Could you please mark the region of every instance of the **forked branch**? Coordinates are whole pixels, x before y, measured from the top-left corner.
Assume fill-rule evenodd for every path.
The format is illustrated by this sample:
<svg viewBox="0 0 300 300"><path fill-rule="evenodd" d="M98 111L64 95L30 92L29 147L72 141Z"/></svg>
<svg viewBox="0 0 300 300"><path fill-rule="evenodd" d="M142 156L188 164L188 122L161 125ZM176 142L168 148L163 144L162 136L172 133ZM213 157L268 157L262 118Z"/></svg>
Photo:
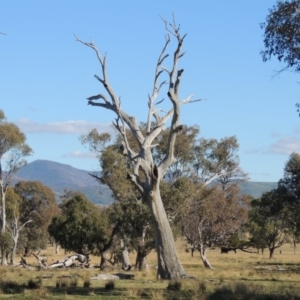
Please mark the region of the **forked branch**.
<svg viewBox="0 0 300 300"><path fill-rule="evenodd" d="M75 35L76 40L86 46L94 50L97 56L99 62L101 66L103 79L96 75L95 77L102 85L110 97L110 102L105 95L101 94L96 95L88 98L88 103L89 105L102 107L110 110L116 113L117 116L128 125L134 136L139 145L141 146L144 140L142 133L138 125L133 118L128 115L121 109L120 102L120 98L115 94L114 90L110 84L108 79L106 67L106 56L102 57L99 51L95 45L91 41L90 43L82 41L80 38ZM98 100L104 100L104 103L94 102Z"/></svg>

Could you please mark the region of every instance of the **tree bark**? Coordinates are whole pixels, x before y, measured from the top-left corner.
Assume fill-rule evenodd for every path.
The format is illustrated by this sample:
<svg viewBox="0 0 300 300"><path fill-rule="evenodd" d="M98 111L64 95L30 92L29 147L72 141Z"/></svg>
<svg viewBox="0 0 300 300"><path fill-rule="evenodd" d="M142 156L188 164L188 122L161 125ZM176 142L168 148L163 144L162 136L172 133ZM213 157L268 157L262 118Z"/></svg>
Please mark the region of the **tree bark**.
<svg viewBox="0 0 300 300"><path fill-rule="evenodd" d="M214 269L214 267L212 267L207 258L206 255L209 249L209 248L203 245L200 245L200 256L205 268L212 269Z"/></svg>
<svg viewBox="0 0 300 300"><path fill-rule="evenodd" d="M3 236L6 232L6 208L5 193L5 189L3 185L3 181L1 177L1 196L2 212L1 210L2 224L1 233ZM3 249L1 249L2 259L1 264L6 266L7 264L7 254L5 250ZM3 172L1 171L0 171L1 173ZM1 176L2 178L2 173Z"/></svg>
<svg viewBox="0 0 300 300"><path fill-rule="evenodd" d="M24 253L24 257L28 257L31 256L31 251L29 247L27 246L25 246Z"/></svg>
<svg viewBox="0 0 300 300"><path fill-rule="evenodd" d="M143 251L141 250L137 252L136 261L135 267L140 271L148 271L149 269L149 267L147 261L147 254Z"/></svg>
<svg viewBox="0 0 300 300"><path fill-rule="evenodd" d="M178 279L186 277L186 274L179 260L176 250L176 248L172 231L165 211L161 198L159 187L158 185L148 194L147 201L154 219L155 237L157 256L158 267L157 272L157 278L166 279Z"/></svg>
<svg viewBox="0 0 300 300"><path fill-rule="evenodd" d="M269 258L270 260L273 256L275 248L269 248Z"/></svg>
<svg viewBox="0 0 300 300"><path fill-rule="evenodd" d="M100 257L101 257L100 262L100 269L103 270L107 267L108 261L106 256L107 254L107 252L101 252Z"/></svg>
<svg viewBox="0 0 300 300"><path fill-rule="evenodd" d="M131 269L132 265L131 265L128 253L128 249L124 242L124 241L121 237L120 241L122 262L122 269L126 271Z"/></svg>
<svg viewBox="0 0 300 300"><path fill-rule="evenodd" d="M17 245L19 237L19 233L17 232L15 236L13 238L13 244L11 256L11 260L10 261L13 266L15 263L15 259L17 247Z"/></svg>
<svg viewBox="0 0 300 300"><path fill-rule="evenodd" d="M191 257L194 257L194 254L195 248L196 247L192 246L191 251Z"/></svg>

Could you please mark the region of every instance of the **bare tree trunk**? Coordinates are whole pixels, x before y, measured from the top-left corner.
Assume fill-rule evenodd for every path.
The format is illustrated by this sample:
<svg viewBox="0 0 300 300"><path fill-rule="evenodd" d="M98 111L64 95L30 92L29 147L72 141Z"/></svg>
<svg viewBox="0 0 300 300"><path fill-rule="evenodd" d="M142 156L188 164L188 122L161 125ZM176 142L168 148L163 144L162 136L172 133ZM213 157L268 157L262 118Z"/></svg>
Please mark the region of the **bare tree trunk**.
<svg viewBox="0 0 300 300"><path fill-rule="evenodd" d="M191 257L194 257L194 254L195 248L196 247L192 246L191 251Z"/></svg>
<svg viewBox="0 0 300 300"><path fill-rule="evenodd" d="M128 271L126 270L130 270L132 266L130 262L129 256L128 253L128 249L125 243L124 242L124 241L121 237L120 242L122 258L122 269Z"/></svg>
<svg viewBox="0 0 300 300"><path fill-rule="evenodd" d="M55 243L55 254L59 254L60 246L58 243Z"/></svg>
<svg viewBox="0 0 300 300"><path fill-rule="evenodd" d="M19 235L19 233L17 233L16 236L13 237L13 244L11 256L11 260L10 261L13 266L15 263L15 258L16 254L17 246Z"/></svg>
<svg viewBox="0 0 300 300"><path fill-rule="evenodd" d="M296 254L296 252L297 240L294 235L293 242L293 246L294 254Z"/></svg>
<svg viewBox="0 0 300 300"><path fill-rule="evenodd" d="M209 249L209 248L203 245L200 245L200 256L205 268L212 269L214 269L214 267L212 267L207 258L206 255Z"/></svg>
<svg viewBox="0 0 300 300"><path fill-rule="evenodd" d="M275 248L269 248L269 258L270 260L273 256Z"/></svg>
<svg viewBox="0 0 300 300"><path fill-rule="evenodd" d="M1 234L2 234L4 238L4 236L6 232L6 205L5 196L5 192L2 179L1 177L1 199L2 209L1 213L2 223ZM7 255L6 251L2 246L1 252L2 256L2 259L1 264L6 266L7 264ZM2 173L1 176L2 178Z"/></svg>
<svg viewBox="0 0 300 300"><path fill-rule="evenodd" d="M150 209L154 218L155 237L157 256L158 267L157 272L157 277L163 279L178 279L186 277L186 274L179 260L177 253L173 235L166 213L162 202L160 192L158 184L156 190L152 190L149 194L147 198Z"/></svg>
<svg viewBox="0 0 300 300"><path fill-rule="evenodd" d="M100 263L100 269L102 270L106 268L108 263L106 255L107 255L107 252L103 252L99 255L101 256Z"/></svg>
<svg viewBox="0 0 300 300"><path fill-rule="evenodd" d="M25 246L24 251L24 257L27 257L31 256L31 249L27 246Z"/></svg>
<svg viewBox="0 0 300 300"><path fill-rule="evenodd" d="M7 252L3 250L2 251L2 265L7 266Z"/></svg>
<svg viewBox="0 0 300 300"><path fill-rule="evenodd" d="M136 262L135 267L140 271L149 271L149 267L147 261L147 254L143 251L138 251L137 254L136 258Z"/></svg>

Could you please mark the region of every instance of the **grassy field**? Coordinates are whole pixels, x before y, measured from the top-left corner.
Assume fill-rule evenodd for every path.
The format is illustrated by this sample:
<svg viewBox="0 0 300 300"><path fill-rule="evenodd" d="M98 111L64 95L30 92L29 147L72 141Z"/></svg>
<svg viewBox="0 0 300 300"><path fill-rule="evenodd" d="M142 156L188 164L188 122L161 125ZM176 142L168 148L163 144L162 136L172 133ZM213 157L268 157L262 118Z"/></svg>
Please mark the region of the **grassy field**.
<svg viewBox="0 0 300 300"><path fill-rule="evenodd" d="M291 245L286 245L276 252L273 259L269 260L267 251L263 254L251 254L242 252L225 254L220 254L219 249L208 252L208 257L215 270L207 270L203 267L198 252L192 258L190 253L186 253L182 246L178 246L179 256L188 274L194 276L197 280L183 280L175 282L156 280L155 258L156 259L155 251L149 255L148 261L151 267L149 272L130 271L135 275L135 280L120 280L113 282L90 280L91 276L101 273L100 269L80 269L46 270L34 271L21 268L7 267L0 267L0 299L106 299L110 300L121 299L172 299L176 300L183 299L234 299L238 300L247 299L300 299L300 254L294 254ZM48 263L66 256L63 252L59 255L54 255L54 249L50 247L41 253L48 256ZM52 279L39 279L38 277L48 274L53 274ZM91 257L93 263L99 263L99 257ZM31 257L26 259L28 263L35 263L35 259ZM276 264L283 268L290 269L285 271L278 271ZM121 271L115 270L108 272L113 274ZM273 270L264 270L263 267L268 267ZM70 275L72 278L63 278Z"/></svg>

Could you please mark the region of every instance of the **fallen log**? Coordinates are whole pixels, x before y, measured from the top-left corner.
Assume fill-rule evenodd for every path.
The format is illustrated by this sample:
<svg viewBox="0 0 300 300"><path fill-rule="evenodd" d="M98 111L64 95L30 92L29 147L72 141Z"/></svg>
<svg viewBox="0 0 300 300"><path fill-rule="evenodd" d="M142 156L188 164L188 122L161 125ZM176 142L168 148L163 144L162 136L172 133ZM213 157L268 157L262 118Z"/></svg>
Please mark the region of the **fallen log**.
<svg viewBox="0 0 300 300"><path fill-rule="evenodd" d="M92 280L119 280L120 278L118 276L106 273L104 274L97 274L97 275L90 278Z"/></svg>
<svg viewBox="0 0 300 300"><path fill-rule="evenodd" d="M135 275L131 274L118 273L116 274L103 273L101 274L95 274L97 275L90 278L92 280L130 280L134 279Z"/></svg>
<svg viewBox="0 0 300 300"><path fill-rule="evenodd" d="M42 267L47 267L47 263L48 259L46 256L39 256L40 250L36 255L32 250L31 253L37 260L41 268Z"/></svg>

